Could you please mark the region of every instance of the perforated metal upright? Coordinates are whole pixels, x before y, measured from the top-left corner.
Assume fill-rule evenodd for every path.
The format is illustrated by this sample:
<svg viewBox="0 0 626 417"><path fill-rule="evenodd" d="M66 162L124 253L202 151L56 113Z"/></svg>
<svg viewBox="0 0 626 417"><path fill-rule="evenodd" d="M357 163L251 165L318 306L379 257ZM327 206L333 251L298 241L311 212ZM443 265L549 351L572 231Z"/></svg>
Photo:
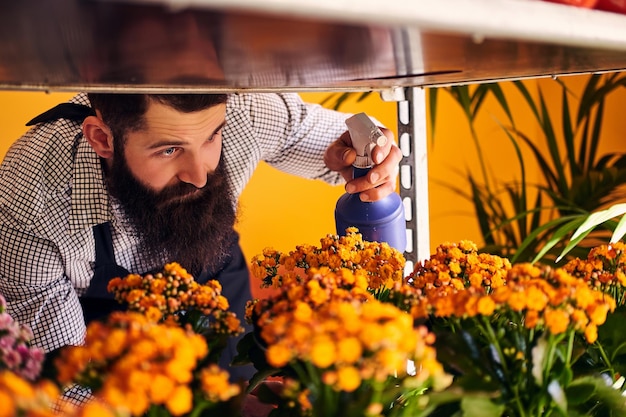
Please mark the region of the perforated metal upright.
<svg viewBox="0 0 626 417"><path fill-rule="evenodd" d="M399 166L399 175L400 183L399 192L404 204L406 221L407 247L405 251L405 258L407 259L406 272L410 272L416 263L430 256L429 210L428 197L427 129L426 116L426 90L420 87L408 87L384 90L380 93L384 101L397 101L397 123L398 144L402 152L403 157Z"/></svg>

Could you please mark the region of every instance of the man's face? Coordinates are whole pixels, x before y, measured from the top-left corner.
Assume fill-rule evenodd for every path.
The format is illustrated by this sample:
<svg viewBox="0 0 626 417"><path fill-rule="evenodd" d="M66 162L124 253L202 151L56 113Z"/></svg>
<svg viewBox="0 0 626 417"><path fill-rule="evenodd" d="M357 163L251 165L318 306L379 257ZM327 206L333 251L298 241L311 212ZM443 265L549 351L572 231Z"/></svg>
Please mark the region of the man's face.
<svg viewBox="0 0 626 417"><path fill-rule="evenodd" d="M222 143L222 132L225 121L226 104L217 105L194 113L183 113L162 104L151 102L145 115L146 128L139 131L128 132L125 138L124 155L130 169L136 179L154 192L160 192L169 187L184 183L190 184L199 189L205 186L207 175L215 170L220 159Z"/></svg>
<svg viewBox="0 0 626 417"><path fill-rule="evenodd" d="M167 254L168 260L177 262L197 276L204 267L216 268L228 253L235 217L234 202L224 168L220 161L222 138L221 134L225 116L225 105L220 105L194 113L182 113L160 104L152 104L147 112L145 129L126 134L124 148L115 147L113 159L108 169L107 182L110 192L120 203L128 219L135 228L143 250L150 256Z"/></svg>

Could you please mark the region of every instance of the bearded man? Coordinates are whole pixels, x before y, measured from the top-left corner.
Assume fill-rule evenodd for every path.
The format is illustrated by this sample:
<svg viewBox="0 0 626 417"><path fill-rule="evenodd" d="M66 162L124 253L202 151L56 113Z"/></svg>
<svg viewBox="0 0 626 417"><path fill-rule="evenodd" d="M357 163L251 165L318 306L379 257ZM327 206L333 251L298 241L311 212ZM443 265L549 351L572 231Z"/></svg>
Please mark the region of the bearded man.
<svg viewBox="0 0 626 417"><path fill-rule="evenodd" d="M401 153L392 140L372 152L377 164L366 177L351 179L351 164L356 157L343 121L350 116L302 102L298 94L191 94L185 95L81 94L30 121L33 127L12 145L0 167L0 292L7 298L8 311L18 322L30 325L34 333L33 343L49 353L64 346L83 344L86 323L120 307L106 290L108 280L131 273L143 274L160 270L166 262L178 262L200 282L218 278L234 312L242 319L246 301L251 299L248 269L234 230L238 197L261 159L288 173L336 184L347 180L346 189L372 202L393 192ZM251 369L229 369L234 378L250 378ZM235 353L235 340L227 349L222 362L227 364ZM383 131L393 140L391 131Z"/></svg>

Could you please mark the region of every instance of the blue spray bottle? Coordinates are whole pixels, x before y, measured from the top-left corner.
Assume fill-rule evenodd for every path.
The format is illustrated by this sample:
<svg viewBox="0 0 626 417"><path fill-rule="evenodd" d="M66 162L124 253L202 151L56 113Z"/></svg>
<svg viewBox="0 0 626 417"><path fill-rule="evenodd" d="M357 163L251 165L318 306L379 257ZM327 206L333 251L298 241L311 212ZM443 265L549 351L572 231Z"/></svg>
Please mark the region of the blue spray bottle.
<svg viewBox="0 0 626 417"><path fill-rule="evenodd" d="M362 202L357 194L346 193L341 196L336 205L335 214L336 227L338 235L345 235L345 229L349 227L357 227L366 241L386 242L391 246L403 253L406 248L406 223L403 204L400 196L395 192L382 199L374 202ZM350 133L353 146L357 153L357 157L353 165L353 179L366 175L374 164L371 158L371 151L376 145L383 146L388 139L365 113L360 113L348 118L345 122Z"/></svg>

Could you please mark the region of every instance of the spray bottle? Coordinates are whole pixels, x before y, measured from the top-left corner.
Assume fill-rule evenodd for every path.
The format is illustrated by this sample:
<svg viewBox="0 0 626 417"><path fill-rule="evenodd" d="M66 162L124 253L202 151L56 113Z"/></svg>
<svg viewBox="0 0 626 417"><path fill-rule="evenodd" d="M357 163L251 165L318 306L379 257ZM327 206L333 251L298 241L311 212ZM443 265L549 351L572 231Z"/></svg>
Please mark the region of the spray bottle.
<svg viewBox="0 0 626 417"><path fill-rule="evenodd" d="M337 233L345 236L345 229L349 227L357 227L366 241L386 242L391 246L403 253L406 248L406 223L403 204L400 196L395 192L382 199L374 202L362 202L357 194L344 193L339 199L336 205L335 214ZM357 153L357 157L353 165L353 178L365 176L374 164L371 157L371 151L376 145L383 146L388 139L382 132L369 118L365 113L360 113L348 118L345 122L350 133L353 146Z"/></svg>

